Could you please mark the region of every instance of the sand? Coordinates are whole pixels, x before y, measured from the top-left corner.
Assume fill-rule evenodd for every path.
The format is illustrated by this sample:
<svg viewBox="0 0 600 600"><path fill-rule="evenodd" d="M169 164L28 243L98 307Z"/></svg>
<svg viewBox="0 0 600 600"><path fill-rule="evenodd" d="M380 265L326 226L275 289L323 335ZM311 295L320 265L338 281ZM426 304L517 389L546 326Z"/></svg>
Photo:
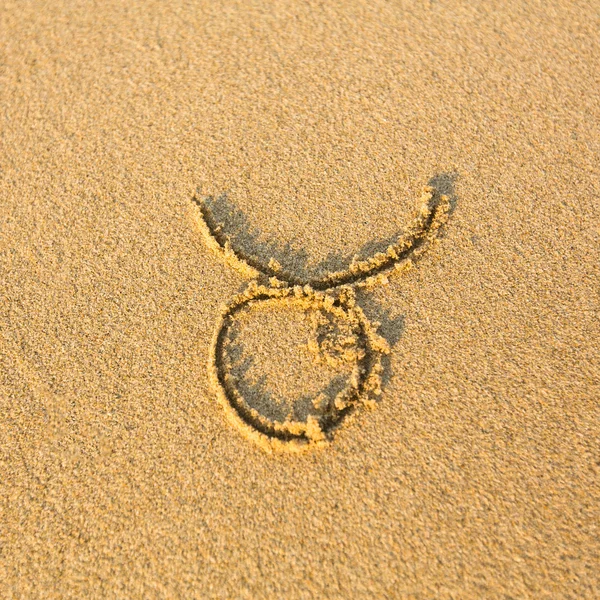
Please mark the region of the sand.
<svg viewBox="0 0 600 600"><path fill-rule="evenodd" d="M0 6L0 598L536 598L596 598L600 596L600 326L600 4L593 2L249 2L4 1ZM295 278L316 281L385 250L409 228L424 185L450 201L450 218L413 268L356 293L356 303L390 348L382 357L381 392L371 409L360 405L326 440L302 453L270 452L229 423L208 368L221 313L251 281L207 247L192 198L204 198L231 247ZM324 384L333 396L344 376L321 362L296 306L266 306L240 321L232 358L256 407L272 417L305 419Z"/></svg>

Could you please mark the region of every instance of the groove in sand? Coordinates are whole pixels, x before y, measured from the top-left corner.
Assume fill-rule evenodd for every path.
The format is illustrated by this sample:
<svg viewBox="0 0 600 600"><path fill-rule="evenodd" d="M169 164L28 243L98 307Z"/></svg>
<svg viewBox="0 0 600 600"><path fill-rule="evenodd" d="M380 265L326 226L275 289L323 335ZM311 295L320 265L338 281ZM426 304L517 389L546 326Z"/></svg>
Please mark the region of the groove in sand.
<svg viewBox="0 0 600 600"><path fill-rule="evenodd" d="M234 249L216 222L203 198L195 196L193 200L197 208L194 214L207 245L243 275L253 279L242 293L238 295L225 307L215 330L209 358L209 373L212 386L231 423L244 435L266 451L301 451L327 444L333 432L358 405L375 406L374 398L381 394L382 355L389 352L388 344L377 332L377 324L370 322L356 302L354 287L370 288L387 283L390 272L407 272L435 238L440 228L448 219L450 205L448 196L436 194L433 187L425 187L411 225L388 249L363 260L354 257L348 267L321 277L305 280L285 271L273 257L266 266L258 258ZM314 327L314 338L308 343L315 356L332 364L349 363L353 368L346 386L332 399L315 398L312 405L319 410L304 421L290 420L280 421L269 419L251 406L237 388L226 359L227 346L230 342L229 333L238 312L259 302L268 302L275 307L294 305L318 315ZM345 332L327 336L323 331L330 318Z"/></svg>

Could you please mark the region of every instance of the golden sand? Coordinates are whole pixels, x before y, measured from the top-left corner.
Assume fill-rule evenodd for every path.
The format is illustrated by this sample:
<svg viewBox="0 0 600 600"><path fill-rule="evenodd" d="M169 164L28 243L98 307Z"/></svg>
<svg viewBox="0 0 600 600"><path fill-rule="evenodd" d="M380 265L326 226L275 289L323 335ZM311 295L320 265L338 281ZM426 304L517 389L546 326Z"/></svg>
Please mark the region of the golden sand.
<svg viewBox="0 0 600 600"><path fill-rule="evenodd" d="M0 4L0 598L207 598L592 599L600 597L600 325L600 4L568 1L272 2L4 0ZM449 202L448 224L436 232L426 214L445 195ZM196 195L213 215L203 237ZM414 200L425 183L433 195L414 216ZM263 452L278 445L310 452ZM375 396L376 410L361 409ZM228 336L214 340L222 324Z"/></svg>

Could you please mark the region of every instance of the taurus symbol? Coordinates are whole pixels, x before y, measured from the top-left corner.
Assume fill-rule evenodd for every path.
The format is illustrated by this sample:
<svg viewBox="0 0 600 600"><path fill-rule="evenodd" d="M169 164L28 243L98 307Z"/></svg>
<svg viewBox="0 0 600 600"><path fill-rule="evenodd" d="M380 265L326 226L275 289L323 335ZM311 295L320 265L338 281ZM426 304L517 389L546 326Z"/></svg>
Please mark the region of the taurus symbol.
<svg viewBox="0 0 600 600"><path fill-rule="evenodd" d="M447 221L450 207L449 197L428 186L424 188L411 225L385 252L379 252L364 260L354 257L346 269L328 273L324 276L305 280L285 271L273 257L266 266L257 258L233 248L217 224L205 200L197 195L193 199L196 206L194 216L208 246L243 275L251 279L245 290L224 307L214 333L208 364L210 382L231 423L244 435L268 452L279 451L297 452L327 444L340 423L359 406L375 407L375 398L381 394L382 357L389 352L388 344L377 332L378 323L371 323L356 302L355 288L370 289L377 285L387 283L389 274L407 272L436 237L440 228ZM345 386L333 399L319 395L313 399L313 410L304 421L288 419L282 421L268 418L249 404L237 386L227 356L227 348L231 341L231 330L237 313L256 304L266 302L275 307L290 306L310 311L314 332L308 346L317 358L333 366L352 365L352 371Z"/></svg>

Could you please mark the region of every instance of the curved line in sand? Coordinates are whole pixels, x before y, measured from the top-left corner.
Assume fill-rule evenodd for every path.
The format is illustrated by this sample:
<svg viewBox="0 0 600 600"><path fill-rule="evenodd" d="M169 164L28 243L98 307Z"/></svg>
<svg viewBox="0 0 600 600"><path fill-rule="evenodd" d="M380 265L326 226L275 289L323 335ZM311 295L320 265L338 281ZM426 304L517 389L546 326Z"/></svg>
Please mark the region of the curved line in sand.
<svg viewBox="0 0 600 600"><path fill-rule="evenodd" d="M363 260L355 256L347 268L332 272L324 276L305 280L283 270L273 257L266 266L259 258L232 247L226 235L222 233L204 199L197 196L192 197L198 209L195 214L198 225L208 246L243 275L250 278L257 278L261 275L271 279L276 286L278 282L293 286L309 286L315 290L329 290L340 286L349 285L371 288L378 284L387 282L387 274L395 271L404 272L409 269L425 250L427 243L433 241L439 229L447 221L450 208L449 196L443 195L437 196L433 187L426 186L419 201L413 221L403 234L383 252L379 252Z"/></svg>
<svg viewBox="0 0 600 600"><path fill-rule="evenodd" d="M235 298L224 311L216 328L209 360L209 371L211 383L217 392L217 396L231 423L237 427L244 436L255 442L266 451L301 451L326 444L332 433L359 403L369 406L375 404L371 397L381 394L381 356L389 351L387 344L377 333L360 308L354 304L352 294L347 293L337 298L310 288L272 288L251 284L247 290ZM315 310L330 314L335 320L344 321L350 325L357 341L357 350L344 361L352 364L353 368L347 384L320 413L309 415L306 421L278 421L267 418L250 405L236 386L235 380L227 366L226 354L229 341L229 331L233 324L237 313L260 302L270 302L284 306L296 305L305 310Z"/></svg>
<svg viewBox="0 0 600 600"><path fill-rule="evenodd" d="M388 273L408 271L431 242L435 240L438 230L447 222L450 206L449 197L436 194L433 187L425 187L411 225L384 253L377 253L364 260L355 257L347 268L307 281L285 272L273 258L266 266L257 258L234 249L215 221L205 201L196 196L192 199L198 208L195 212L196 221L208 246L246 277L253 278L244 292L235 297L224 310L215 330L209 357L209 374L212 386L231 423L246 437L268 452L279 451L297 452L325 445L333 432L358 404L373 407L375 403L373 398L381 394L382 355L389 352L388 345L355 302L353 286L370 288L387 282ZM306 421L278 421L267 418L250 405L235 385L235 379L227 367L226 348L230 340L229 331L235 320L235 315L245 308L259 302L277 302L329 314L350 326L356 341L357 352L348 354L338 347L344 362L353 363L353 371L345 388L318 415L309 415ZM317 352L324 352L317 340L312 340ZM258 279L268 278L269 285L259 285Z"/></svg>

